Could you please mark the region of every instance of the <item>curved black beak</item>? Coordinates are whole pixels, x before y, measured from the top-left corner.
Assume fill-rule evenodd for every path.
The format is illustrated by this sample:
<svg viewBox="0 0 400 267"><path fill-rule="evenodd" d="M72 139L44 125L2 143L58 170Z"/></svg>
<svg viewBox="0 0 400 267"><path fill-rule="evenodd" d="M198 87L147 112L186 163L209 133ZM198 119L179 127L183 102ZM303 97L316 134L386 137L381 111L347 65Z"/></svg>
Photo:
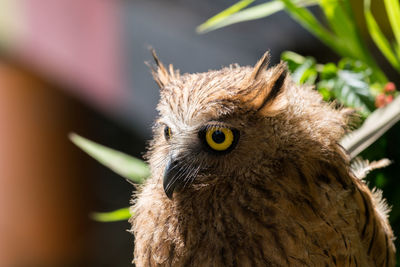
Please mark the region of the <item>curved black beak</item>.
<svg viewBox="0 0 400 267"><path fill-rule="evenodd" d="M172 199L173 193L178 185L180 185L182 179L181 178L179 173L181 169L179 165L179 161L175 160L172 158L170 158L167 164L164 172L163 183L163 187L166 194L169 199Z"/></svg>

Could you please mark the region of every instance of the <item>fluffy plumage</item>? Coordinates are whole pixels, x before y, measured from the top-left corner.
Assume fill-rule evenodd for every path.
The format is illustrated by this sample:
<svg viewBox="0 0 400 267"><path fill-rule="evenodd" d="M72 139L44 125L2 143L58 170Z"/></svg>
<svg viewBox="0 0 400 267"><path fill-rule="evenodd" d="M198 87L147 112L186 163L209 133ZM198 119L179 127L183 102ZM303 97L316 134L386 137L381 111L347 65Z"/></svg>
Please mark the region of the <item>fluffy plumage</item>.
<svg viewBox="0 0 400 267"><path fill-rule="evenodd" d="M348 157L338 142L347 129L350 113L347 109L335 109L333 105L323 101L318 93L310 87L297 85L292 82L284 62L266 70L269 58L267 53L254 67L242 67L235 65L215 71L180 75L171 65L168 70L154 55L157 65L153 70L153 75L161 90L161 98L157 108L160 115L154 127L154 137L147 155L152 174L134 198L132 210L135 214L131 220L135 241L134 263L138 266L394 266L394 255L393 234L387 219L387 211L381 197L371 192L362 180L355 177L350 169ZM211 153L206 149L199 133L208 125L236 129L240 136L235 147L228 153Z"/></svg>

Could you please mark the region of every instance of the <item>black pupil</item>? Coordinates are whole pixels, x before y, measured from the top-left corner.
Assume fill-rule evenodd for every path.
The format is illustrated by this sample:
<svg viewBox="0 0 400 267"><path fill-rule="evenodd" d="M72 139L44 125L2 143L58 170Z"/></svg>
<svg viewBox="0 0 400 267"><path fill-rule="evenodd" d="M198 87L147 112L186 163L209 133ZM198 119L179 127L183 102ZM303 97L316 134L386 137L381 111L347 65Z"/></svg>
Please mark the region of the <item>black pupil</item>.
<svg viewBox="0 0 400 267"><path fill-rule="evenodd" d="M212 137L213 141L218 144L223 143L225 140L225 134L221 131L217 130L213 132Z"/></svg>
<svg viewBox="0 0 400 267"><path fill-rule="evenodd" d="M169 127L166 126L164 129L164 134L166 139L168 140L170 137L170 131Z"/></svg>

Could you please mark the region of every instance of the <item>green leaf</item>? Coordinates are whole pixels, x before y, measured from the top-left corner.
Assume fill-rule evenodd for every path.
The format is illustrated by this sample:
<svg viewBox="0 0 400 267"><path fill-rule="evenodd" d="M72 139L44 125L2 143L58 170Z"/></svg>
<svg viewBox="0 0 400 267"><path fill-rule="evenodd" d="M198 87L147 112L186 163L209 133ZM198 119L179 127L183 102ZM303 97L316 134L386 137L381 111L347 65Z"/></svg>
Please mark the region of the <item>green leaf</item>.
<svg viewBox="0 0 400 267"><path fill-rule="evenodd" d="M326 81L324 80L322 81L320 81L317 85L317 89L318 91L322 96L325 101L331 101L333 97L333 94L330 89L331 87L332 89L332 85L329 85L329 82L331 82L331 80Z"/></svg>
<svg viewBox="0 0 400 267"><path fill-rule="evenodd" d="M369 66L367 65L363 62L359 60L355 60L350 58L342 58L338 63L338 68L341 70L347 70L358 73L363 73L364 77L370 76L372 74Z"/></svg>
<svg viewBox="0 0 400 267"><path fill-rule="evenodd" d="M136 183L142 183L150 174L149 168L146 163L139 159L133 157L126 154L101 145L80 136L74 133L73 133L68 136L72 142L99 162L112 170L116 173L127 179L131 180Z"/></svg>
<svg viewBox="0 0 400 267"><path fill-rule="evenodd" d="M369 107L373 103L373 99L369 90L369 85L364 81L365 77L362 73L356 73L351 71L345 70L338 71L338 76L334 80L332 91L336 99L343 104L349 107L356 108L364 117L368 116L371 111Z"/></svg>
<svg viewBox="0 0 400 267"><path fill-rule="evenodd" d="M400 46L400 4L399 0L384 0L385 7L388 15L388 18L390 22L394 35L398 45Z"/></svg>
<svg viewBox="0 0 400 267"><path fill-rule="evenodd" d="M225 10L211 18L204 23L197 27L196 31L199 33L204 33L208 32L224 27L237 23L247 21L254 20L267 17L276 13L284 9L284 4L279 0L275 0L254 6L238 12L230 12L233 10L228 11L231 7ZM295 2L298 2L300 6L309 6L317 4L321 0L295 0ZM237 5L242 2L241 0Z"/></svg>
<svg viewBox="0 0 400 267"><path fill-rule="evenodd" d="M293 52L288 51L281 54L281 58L287 62L292 73L292 77L293 81L299 84L307 83L314 84L319 74L321 79L317 84L317 89L326 101L336 99L344 105L355 108L365 117L374 109L374 98L371 93L369 85L369 79L371 75L371 70L361 61L345 58L338 63L339 67L332 63L328 63L324 65L316 64L315 59L311 57L304 57Z"/></svg>
<svg viewBox="0 0 400 267"><path fill-rule="evenodd" d="M303 56L294 52L290 51L283 51L281 55L281 59L288 62L294 62L299 65L303 64L306 59L307 58Z"/></svg>
<svg viewBox="0 0 400 267"><path fill-rule="evenodd" d="M332 63L328 63L318 68L320 75L320 80L317 85L317 88L325 100L337 99L341 103L346 106L354 108L360 112L365 118L374 108L374 98L371 92L369 84L369 78L371 75L371 71L366 65L359 61L345 58L338 63L338 67Z"/></svg>
<svg viewBox="0 0 400 267"><path fill-rule="evenodd" d="M393 42L393 46L398 59L399 59L400 62L400 44L394 43Z"/></svg>
<svg viewBox="0 0 400 267"><path fill-rule="evenodd" d="M387 59L393 67L399 71L400 71L400 62L398 58L396 56L391 47L390 43L386 38L382 32L373 15L370 9L370 0L364 0L364 12L368 30L373 40L382 53Z"/></svg>
<svg viewBox="0 0 400 267"><path fill-rule="evenodd" d="M292 17L300 24L318 38L326 45L342 56L348 56L352 58L361 60L368 64L373 71L373 76L374 82L378 81L381 83L387 83L387 78L372 57L360 38L354 25L353 29L349 26L352 22L350 21L351 17L350 7L346 6L341 12L344 13L340 16L344 17L347 11L347 23L342 23L339 31L339 26L335 26L338 32L340 31L340 35L335 35L322 26L320 22L314 17L312 13L305 8L298 7L297 5L290 0L280 0L284 3L287 10ZM339 9L333 8L331 11L333 18ZM334 0L331 2L325 2L334 6L339 1ZM353 31L355 32L350 34L346 33L346 27L350 27L347 31ZM348 40L343 38L345 35ZM351 49L348 48L350 43Z"/></svg>
<svg viewBox="0 0 400 267"><path fill-rule="evenodd" d="M359 37L357 29L352 19L352 14L351 9L348 5L348 1L342 1L322 0L320 5L322 8L330 26L336 35L338 39L340 39L345 49L346 54L342 54L342 56L350 56L361 59L363 57L362 53L364 49L360 49L362 45L361 41Z"/></svg>
<svg viewBox="0 0 400 267"><path fill-rule="evenodd" d="M289 71L293 73L296 69L306 61L306 57L291 51L283 51L281 55L281 59L287 63Z"/></svg>
<svg viewBox="0 0 400 267"><path fill-rule="evenodd" d="M330 26L333 30L342 47L341 48L340 55L363 61L373 70L371 78L376 82L385 83L387 82L387 78L379 67L362 39L357 27L351 6L348 0L343 1L333 0L321 0L321 6L325 14Z"/></svg>
<svg viewBox="0 0 400 267"><path fill-rule="evenodd" d="M225 19L231 15L236 13L251 4L255 0L242 0L226 9L214 16L209 19L205 22L199 26L197 27L196 31L199 33L204 33L213 30L217 29L216 25L220 25Z"/></svg>
<svg viewBox="0 0 400 267"><path fill-rule="evenodd" d="M300 65L298 67L293 73L292 76L293 81L299 84L302 84L306 82L310 79L312 79L310 81L311 83L315 82L316 77L317 73L315 69L315 61L312 57L307 57L305 61Z"/></svg>
<svg viewBox="0 0 400 267"><path fill-rule="evenodd" d="M94 212L90 214L90 217L94 220L100 222L110 222L123 221L127 220L131 217L131 213L130 212L129 207L125 208L124 208L116 210L109 212Z"/></svg>
<svg viewBox="0 0 400 267"><path fill-rule="evenodd" d="M318 77L318 73L314 65L313 67L306 70L302 76L299 83L304 84L314 85Z"/></svg>
<svg viewBox="0 0 400 267"><path fill-rule="evenodd" d="M303 83L311 84L315 84L315 82L318 77L318 70L323 66L316 63L314 58L310 57L304 57L296 53L290 51L286 51L281 54L281 59L286 62L287 62L288 66L290 72L292 72L292 77L293 81L299 84L305 84Z"/></svg>
<svg viewBox="0 0 400 267"><path fill-rule="evenodd" d="M321 24L307 9L298 6L290 0L281 0L285 5L286 9L293 18L306 29L321 40L326 45L331 48L338 53L344 55L346 54L346 50L341 42L334 35L321 25Z"/></svg>
<svg viewBox="0 0 400 267"><path fill-rule="evenodd" d="M324 80L331 79L335 77L336 77L338 69L334 63L328 63L324 65L322 70L321 73L321 79Z"/></svg>

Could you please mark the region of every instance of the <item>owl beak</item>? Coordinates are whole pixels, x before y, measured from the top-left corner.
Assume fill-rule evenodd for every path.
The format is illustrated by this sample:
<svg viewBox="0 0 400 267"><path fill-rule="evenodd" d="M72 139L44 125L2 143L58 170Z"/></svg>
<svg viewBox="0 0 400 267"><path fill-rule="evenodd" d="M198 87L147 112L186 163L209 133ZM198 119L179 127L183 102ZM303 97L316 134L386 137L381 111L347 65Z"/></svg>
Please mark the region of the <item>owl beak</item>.
<svg viewBox="0 0 400 267"><path fill-rule="evenodd" d="M163 187L166 194L169 199L172 199L173 194L176 188L180 183L181 179L178 178L179 174L179 172L181 169L179 165L179 161L175 160L172 158L170 158L167 164L164 172L163 183Z"/></svg>

